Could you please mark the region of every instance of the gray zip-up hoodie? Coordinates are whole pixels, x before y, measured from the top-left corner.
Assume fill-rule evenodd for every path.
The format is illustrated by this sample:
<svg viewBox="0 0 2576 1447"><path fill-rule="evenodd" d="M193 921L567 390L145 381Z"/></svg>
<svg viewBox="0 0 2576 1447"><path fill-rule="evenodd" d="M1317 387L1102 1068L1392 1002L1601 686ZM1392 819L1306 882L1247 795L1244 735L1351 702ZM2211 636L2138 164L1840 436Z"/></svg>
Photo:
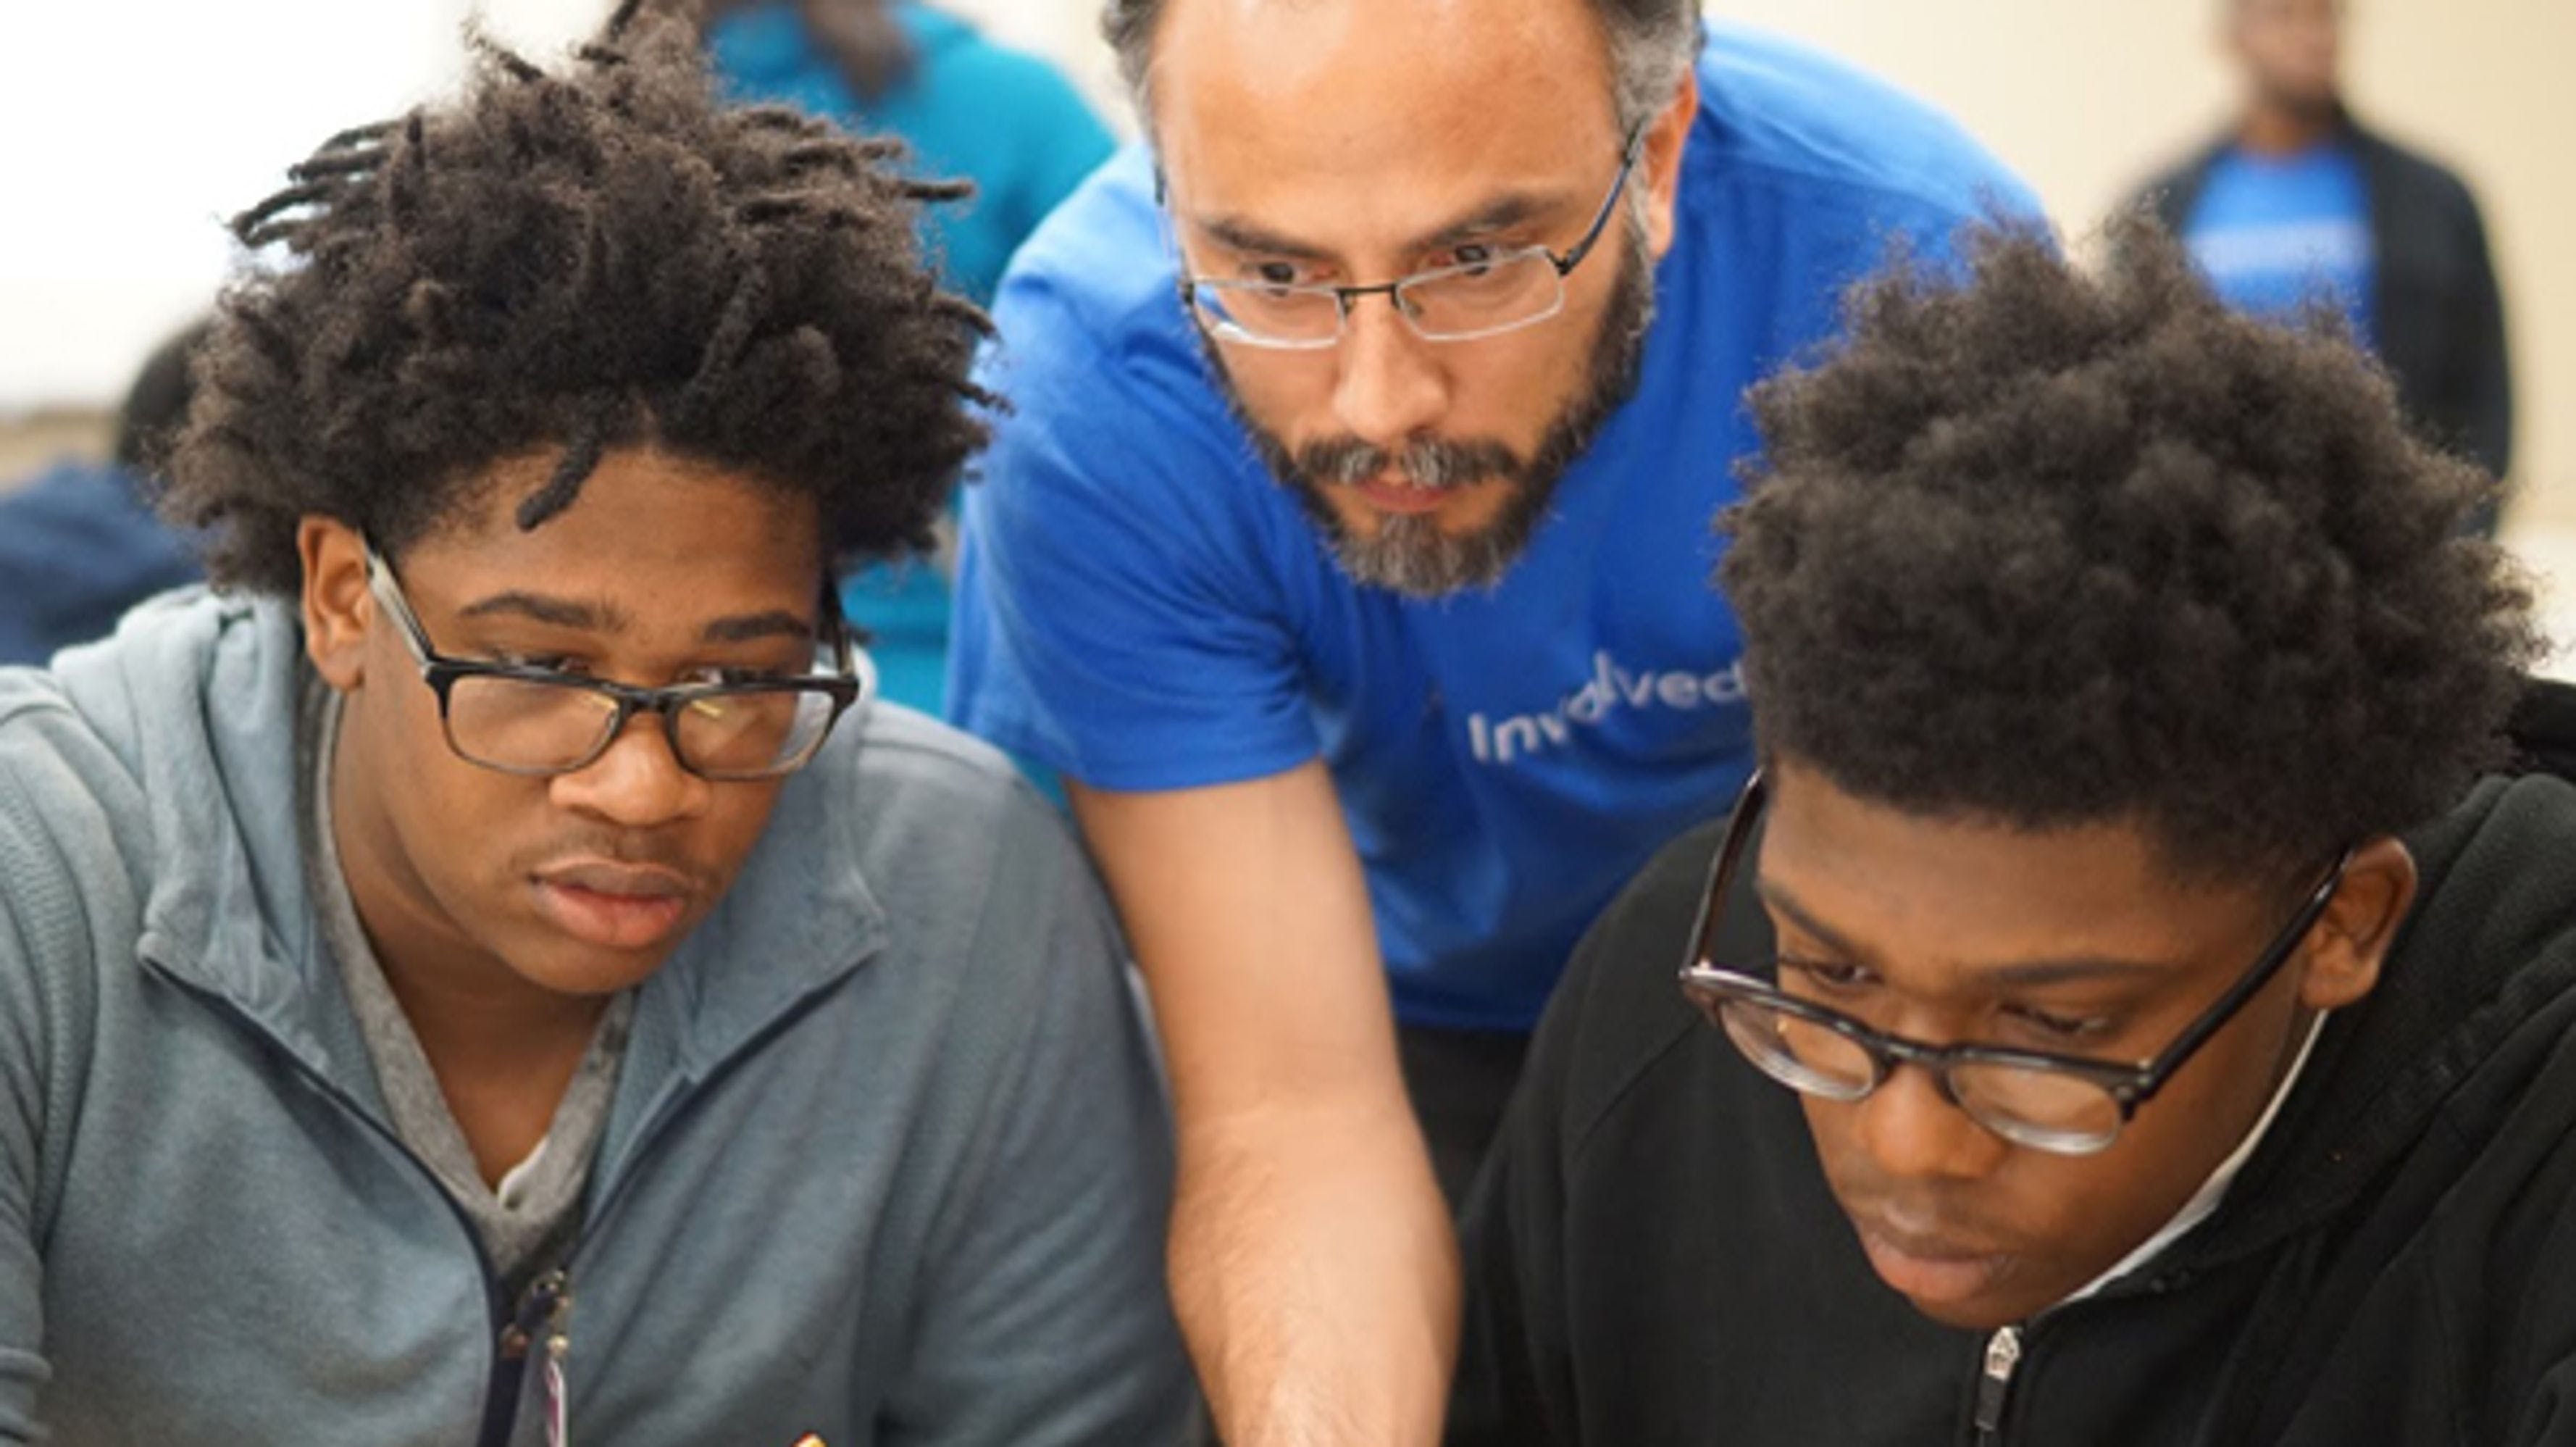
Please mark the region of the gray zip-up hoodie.
<svg viewBox="0 0 2576 1447"><path fill-rule="evenodd" d="M1162 1288L1161 1247L1171 1170L1168 1130L1103 897L1060 825L996 754L914 714L879 706L783 788L771 825L725 901L642 989L568 1267L567 1302L539 1301L538 1341L560 1329L572 1439L621 1447L907 1444L1155 1444L1178 1437L1191 1386ZM193 1444L544 1442L542 1366L504 1349L510 1317L463 1212L397 1139L304 884L293 732L305 667L297 623L282 605L188 593L145 606L108 643L62 655L53 674L0 669L0 1442Z"/></svg>

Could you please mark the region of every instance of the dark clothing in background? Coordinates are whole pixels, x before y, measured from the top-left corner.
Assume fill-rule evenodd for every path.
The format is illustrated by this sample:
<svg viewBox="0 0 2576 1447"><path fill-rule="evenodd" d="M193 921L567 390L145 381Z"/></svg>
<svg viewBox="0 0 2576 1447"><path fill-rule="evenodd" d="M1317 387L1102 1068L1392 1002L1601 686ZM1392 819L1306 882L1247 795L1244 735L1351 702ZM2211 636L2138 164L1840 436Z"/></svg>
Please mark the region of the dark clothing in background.
<svg viewBox="0 0 2576 1447"><path fill-rule="evenodd" d="M2479 209L2467 185L2451 171L2347 118L2339 138L2359 155L2367 194L2377 270L2372 309L2377 319L2380 358L2394 377L2404 413L2437 443L2476 462L2498 480L2507 477L2512 456L2513 405L2503 306ZM2148 207L2177 236L2185 233L2212 165L2235 144L2232 136L2216 142L2150 183L2133 204ZM2491 534L2495 519L2491 504L2478 529Z"/></svg>
<svg viewBox="0 0 2576 1447"><path fill-rule="evenodd" d="M2250 1444L2257 1445L2576 1443L2576 787L2554 776L2484 782L2455 812L2410 836L2423 889L2373 995L2330 1018L2280 1115L2211 1218L2097 1294L2019 1325L2019 1358L1999 1393L1984 1377L1992 1336L1938 1326L1875 1277L1819 1169L1797 1095L1763 1076L1683 1001L1674 980L1721 827L1712 825L1670 846L1587 936L1537 1035L1525 1083L1467 1211L1468 1312L1451 1444L1653 1447L1657 1444Z"/></svg>
<svg viewBox="0 0 2576 1447"><path fill-rule="evenodd" d="M127 608L151 594L195 580L200 572L185 539L157 519L138 493L140 484L127 472L115 466L65 462L48 469L20 490L0 495L0 664L42 664L61 648L106 636Z"/></svg>

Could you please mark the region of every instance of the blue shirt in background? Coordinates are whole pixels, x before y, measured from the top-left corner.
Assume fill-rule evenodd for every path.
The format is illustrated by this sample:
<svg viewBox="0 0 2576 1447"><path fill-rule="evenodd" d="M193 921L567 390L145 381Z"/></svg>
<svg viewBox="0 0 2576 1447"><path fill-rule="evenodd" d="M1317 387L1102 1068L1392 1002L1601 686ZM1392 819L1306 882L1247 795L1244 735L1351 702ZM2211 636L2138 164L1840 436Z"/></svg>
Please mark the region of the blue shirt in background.
<svg viewBox="0 0 2576 1447"><path fill-rule="evenodd" d="M59 649L106 636L127 608L156 592L196 580L200 569L185 539L162 523L138 495L136 479L114 465L65 461L54 465L17 490L0 496L0 664L43 664Z"/></svg>
<svg viewBox="0 0 2576 1447"><path fill-rule="evenodd" d="M1015 249L1040 220L1113 151L1113 137L1062 74L1038 57L992 43L965 21L907 0L889 6L915 53L913 70L886 93L863 100L796 11L783 1L732 12L710 27L707 44L724 90L740 100L788 104L862 133L894 133L910 146L909 174L974 182L974 197L928 208L923 221L925 245L950 286L985 304ZM843 580L844 613L867 630L883 696L932 713L941 711L950 613L950 581L935 564L926 560L870 567Z"/></svg>
<svg viewBox="0 0 2576 1447"><path fill-rule="evenodd" d="M1709 580L1720 549L1711 516L1738 493L1734 467L1756 447L1743 390L1835 331L1840 289L1882 262L1900 235L1932 257L1989 204L2037 209L2014 179L1946 119L1857 71L1797 46L1717 25L1698 64L1703 107L1685 151L1674 246L1657 269L1658 304L1637 393L1565 477L1527 554L1495 589L1424 601L1352 583L1291 497L1262 467L1210 378L1174 287L1175 264L1143 151L1130 148L1032 237L996 300L1001 339L982 377L1013 403L966 499L951 714L1021 756L1105 790L1164 790L1272 775L1320 756L1328 763L1360 854L1399 1017L1411 1025L1527 1031L1582 929L1663 841L1723 808L1752 762L1735 620Z"/></svg>
<svg viewBox="0 0 2576 1447"><path fill-rule="evenodd" d="M2232 306L2255 315L2286 317L2311 300L2323 299L2344 313L2363 345L2376 346L2376 321L2373 310L2376 259L2370 224L2368 195L2359 161L2349 144L2333 140L2283 156L2267 156L2232 147L2214 162L2185 230L2185 242L2217 293Z"/></svg>

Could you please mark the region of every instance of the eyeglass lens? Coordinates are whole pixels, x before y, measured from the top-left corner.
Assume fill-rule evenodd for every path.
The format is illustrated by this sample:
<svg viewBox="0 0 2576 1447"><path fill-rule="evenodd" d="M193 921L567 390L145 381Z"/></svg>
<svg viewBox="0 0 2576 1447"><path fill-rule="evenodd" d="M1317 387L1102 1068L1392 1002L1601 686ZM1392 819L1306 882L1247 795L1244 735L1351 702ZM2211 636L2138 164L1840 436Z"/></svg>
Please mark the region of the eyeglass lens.
<svg viewBox="0 0 2576 1447"><path fill-rule="evenodd" d="M459 677L450 688L446 725L451 745L468 759L504 768L538 772L580 768L605 748L618 721L619 706L613 697L578 685L487 675ZM833 699L821 690L778 688L710 693L675 704L668 730L683 766L712 778L764 776L794 766L812 749L832 719Z"/></svg>
<svg viewBox="0 0 2576 1447"><path fill-rule="evenodd" d="M2066 1072L1970 1059L1947 1066L1948 1091L1961 1109L1991 1130L2023 1144L2064 1152L2084 1152L2105 1146L2121 1129L2122 1114L2117 1100L2098 1083ZM1769 1076L1792 1088L1838 1101L1858 1100L1877 1087L1885 1074L1870 1052L1850 1037L1819 1022L1753 999L1730 997L1718 1002L1699 1000L1740 1050Z"/></svg>
<svg viewBox="0 0 2576 1447"><path fill-rule="evenodd" d="M1409 279L1396 286L1393 299L1407 323L1426 340L1466 339L1537 322L1555 314L1563 305L1563 280L1554 263L1541 251L1512 253L1478 265L1450 268ZM1248 340L1299 343L1327 343L1339 337L1344 324L1344 303L1333 290L1198 282L1191 287L1192 299L1215 329Z"/></svg>

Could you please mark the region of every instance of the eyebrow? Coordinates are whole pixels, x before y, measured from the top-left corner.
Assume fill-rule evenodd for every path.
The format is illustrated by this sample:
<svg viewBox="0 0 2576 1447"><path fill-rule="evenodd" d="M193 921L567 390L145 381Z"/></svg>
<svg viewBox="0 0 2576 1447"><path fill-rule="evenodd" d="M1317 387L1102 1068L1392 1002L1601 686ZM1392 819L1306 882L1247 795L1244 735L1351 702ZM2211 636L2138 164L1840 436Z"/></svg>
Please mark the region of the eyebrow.
<svg viewBox="0 0 2576 1447"><path fill-rule="evenodd" d="M2167 977L2174 971L2171 964L2106 956L2077 956L2058 959L2039 959L1975 968L1978 983L2010 989L2039 989L2062 984ZM1815 916L1781 886L1767 877L1757 877L1754 888L1762 900L1836 953L1865 959L1871 952L1856 948L1850 941Z"/></svg>
<svg viewBox="0 0 2576 1447"><path fill-rule="evenodd" d="M512 589L479 600L460 609L459 616L467 619L512 615L555 627L612 634L626 631L631 625L631 616L613 605L579 601ZM700 640L709 643L745 643L780 637L809 640L817 636L816 625L785 610L774 609L758 613L723 617L702 626Z"/></svg>
<svg viewBox="0 0 2576 1447"><path fill-rule="evenodd" d="M1428 251L1522 224L1564 204L1564 200L1526 191L1513 191L1491 199L1464 216L1422 234L1404 245L1409 252ZM1236 251L1269 254L1296 260L1318 261L1335 259L1330 250L1277 232L1249 219L1230 215L1191 218L1193 225L1218 243Z"/></svg>

